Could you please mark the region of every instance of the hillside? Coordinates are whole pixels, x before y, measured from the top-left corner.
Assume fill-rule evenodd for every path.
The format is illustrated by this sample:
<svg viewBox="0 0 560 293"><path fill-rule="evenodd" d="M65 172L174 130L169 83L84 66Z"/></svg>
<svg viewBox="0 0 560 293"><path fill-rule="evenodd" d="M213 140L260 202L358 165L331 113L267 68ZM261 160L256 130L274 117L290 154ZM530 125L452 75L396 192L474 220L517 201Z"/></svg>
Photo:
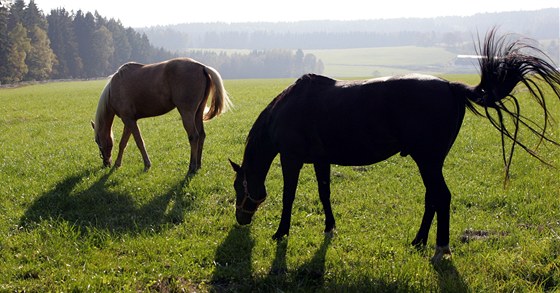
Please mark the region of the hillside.
<svg viewBox="0 0 560 293"><path fill-rule="evenodd" d="M497 25L505 32L511 32L525 35L538 40L559 39L559 8L551 8L533 11L521 11L477 14L467 17L454 16L431 18L411 18L346 21L337 21L327 20L321 21L236 23L188 23L166 26L139 28L140 31L145 32L153 44L174 51L181 51L191 48L269 49L330 49L399 46L444 46L461 48L465 44L471 44L478 31L483 35L489 28Z"/></svg>
<svg viewBox="0 0 560 293"><path fill-rule="evenodd" d="M558 7L533 11L521 11L478 14L467 17L452 16L433 18L413 18L342 21L325 20L321 21L236 23L189 23L138 29L147 35L153 45L185 55L194 57L224 71L226 78L258 77L263 75L249 72L238 73L239 68L233 73L222 64L231 63L246 69L246 64L263 63L263 60L254 60L251 55L269 54L277 49L292 51L301 49L318 63L311 68L325 69L313 72L339 77L364 77L415 72L438 74L447 73L475 73L476 69L470 61L458 60L457 56L463 54L474 54L475 43L492 27L499 26L501 32L526 36L538 40L542 49L557 63L559 59L559 22L560 16ZM240 54L252 61L235 62L231 60L240 58ZM291 73L274 76L295 76ZM269 67L268 71L275 71Z"/></svg>

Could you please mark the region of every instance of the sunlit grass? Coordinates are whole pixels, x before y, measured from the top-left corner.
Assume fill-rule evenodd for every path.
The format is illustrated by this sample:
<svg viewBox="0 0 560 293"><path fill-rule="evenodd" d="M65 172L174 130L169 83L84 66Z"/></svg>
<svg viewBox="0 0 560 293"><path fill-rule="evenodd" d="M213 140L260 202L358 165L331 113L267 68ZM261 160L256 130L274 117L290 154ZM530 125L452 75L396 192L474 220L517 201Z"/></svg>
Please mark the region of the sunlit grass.
<svg viewBox="0 0 560 293"><path fill-rule="evenodd" d="M440 266L430 265L431 249L416 252L409 244L418 229L423 209L423 185L413 160L397 156L378 164L360 168L332 166L332 201L338 229L332 239L322 234L324 220L312 167L304 166L294 206L290 237L277 243L270 239L278 225L281 206L282 177L279 162L275 161L267 178L268 198L249 227L238 227L234 220L233 173L227 159L241 162L246 135L260 111L293 80L237 80L225 81L236 109L205 124L207 134L202 169L191 180L187 180L189 146L178 112L139 121L153 167L145 174L139 151L131 141L125 154L122 169L103 169L90 125L104 81L56 83L0 90L0 188L3 198L0 209L0 291L254 291L367 291L408 292L445 291L451 292L552 291L560 289L560 171L547 167L520 150L515 155L507 188L503 187L504 176L499 135L485 119L467 113L462 130L446 162L444 173L452 193L451 240L453 260ZM537 149L545 160L560 168L560 149L551 145ZM550 100L551 111L557 118L550 135L560 141L560 102ZM539 111L522 97L524 114L537 117ZM477 76L449 76L472 84L478 81ZM123 123L115 121L114 130L118 142ZM428 244L435 245L434 226ZM537 143L523 132L532 147Z"/></svg>

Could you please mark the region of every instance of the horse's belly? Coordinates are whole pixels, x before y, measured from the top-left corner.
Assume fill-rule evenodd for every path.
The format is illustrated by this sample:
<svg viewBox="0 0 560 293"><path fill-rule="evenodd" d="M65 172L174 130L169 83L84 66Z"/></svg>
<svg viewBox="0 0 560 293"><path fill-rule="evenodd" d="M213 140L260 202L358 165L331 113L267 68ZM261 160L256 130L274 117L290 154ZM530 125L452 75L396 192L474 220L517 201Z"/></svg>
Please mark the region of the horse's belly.
<svg viewBox="0 0 560 293"><path fill-rule="evenodd" d="M328 156L330 163L335 164L349 166L353 166L370 165L385 160L398 153L399 149L396 145L390 144L383 144L385 145L349 146L346 148L329 152Z"/></svg>

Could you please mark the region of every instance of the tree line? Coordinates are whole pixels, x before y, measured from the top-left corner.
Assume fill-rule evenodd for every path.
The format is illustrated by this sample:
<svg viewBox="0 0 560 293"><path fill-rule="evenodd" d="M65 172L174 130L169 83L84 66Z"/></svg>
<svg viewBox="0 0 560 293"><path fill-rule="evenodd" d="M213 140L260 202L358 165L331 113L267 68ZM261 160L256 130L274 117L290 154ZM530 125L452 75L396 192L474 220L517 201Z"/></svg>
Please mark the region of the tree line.
<svg viewBox="0 0 560 293"><path fill-rule="evenodd" d="M233 78L260 77L280 77L297 76L302 73L310 71L319 73L323 71L322 63L310 54L305 54L301 51L285 50L276 50L254 51L249 54L236 54L216 53L212 51L184 52L172 52L167 49L153 46L145 33L140 33L132 28L125 28L119 20L105 18L98 13L84 12L80 10L73 13L62 8L54 9L47 16L40 11L33 0L26 5L24 0L16 0L12 2L5 0L0 0L0 84L53 79L93 78L111 75L125 62L153 63L181 56L188 56L214 67L220 71L224 77Z"/></svg>
<svg viewBox="0 0 560 293"><path fill-rule="evenodd" d="M497 25L502 33L517 33L541 41L545 51L558 60L559 8L550 8L532 11L518 11L477 14L465 17L455 16L428 18L408 18L357 20L347 21L323 20L288 22L224 23L220 22L210 23L187 23L172 25L148 27L139 29L147 34L153 44L171 50L183 50L189 48L271 49L269 48L302 49L334 49L409 46L429 46L444 47L461 54L473 54L473 39L477 39L477 33L483 36L488 30Z"/></svg>
<svg viewBox="0 0 560 293"><path fill-rule="evenodd" d="M125 28L118 20L105 18L97 13L84 12L80 10L75 13L71 13L63 8L53 10L46 16L40 11L33 0L27 6L23 0L17 0L12 3L0 0L0 83L9 83L34 80L78 78L89 78L109 75L123 63L133 60L140 62L149 62L169 58L174 55L163 49L152 46L145 34L141 34L130 28Z"/></svg>
<svg viewBox="0 0 560 293"><path fill-rule="evenodd" d="M305 73L316 73L321 74L324 70L324 63L313 54L305 53L300 49L296 50L284 49L270 49L268 50L252 50L249 54L239 53L227 54L224 52L218 52L206 50L195 50L188 53L189 56L199 61L212 66L218 69L223 78L277 78L298 77Z"/></svg>

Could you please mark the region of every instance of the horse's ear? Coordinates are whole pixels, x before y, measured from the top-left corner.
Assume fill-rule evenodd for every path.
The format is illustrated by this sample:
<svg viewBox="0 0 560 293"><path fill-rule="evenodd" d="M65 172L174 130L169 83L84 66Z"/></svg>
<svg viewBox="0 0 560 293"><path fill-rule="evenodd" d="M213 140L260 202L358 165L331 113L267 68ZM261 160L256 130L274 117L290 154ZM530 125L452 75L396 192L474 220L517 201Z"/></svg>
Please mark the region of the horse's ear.
<svg viewBox="0 0 560 293"><path fill-rule="evenodd" d="M91 125L94 130L95 130L95 123L94 122L90 120Z"/></svg>
<svg viewBox="0 0 560 293"><path fill-rule="evenodd" d="M234 171L238 173L241 171L241 166L240 166L232 161L231 159L228 159Z"/></svg>

